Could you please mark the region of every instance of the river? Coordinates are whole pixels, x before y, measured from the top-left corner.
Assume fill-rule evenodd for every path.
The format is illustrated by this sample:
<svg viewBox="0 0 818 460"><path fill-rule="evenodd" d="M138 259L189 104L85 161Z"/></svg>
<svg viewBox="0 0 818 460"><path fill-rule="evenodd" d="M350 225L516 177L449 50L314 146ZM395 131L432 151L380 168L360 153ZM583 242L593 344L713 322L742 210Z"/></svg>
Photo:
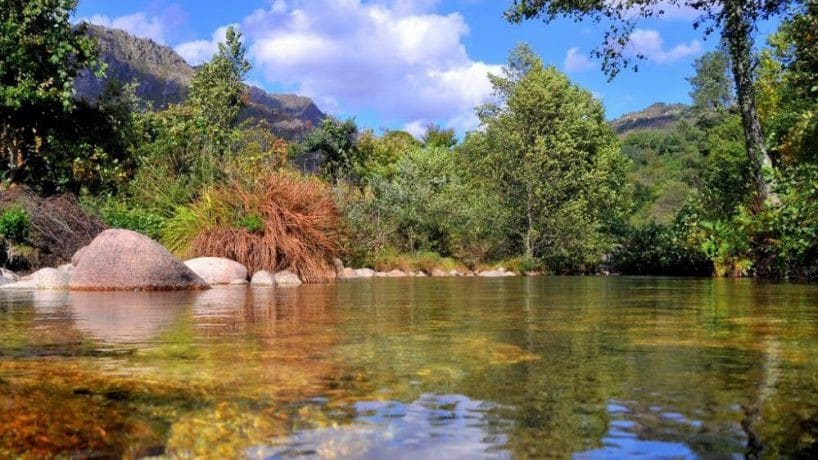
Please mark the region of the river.
<svg viewBox="0 0 818 460"><path fill-rule="evenodd" d="M275 289L221 288L195 293L86 293L70 292L0 293L0 457L142 458L514 458L736 458L759 454L768 457L818 457L818 286L745 280L605 277L546 277L538 278L379 279Z"/></svg>

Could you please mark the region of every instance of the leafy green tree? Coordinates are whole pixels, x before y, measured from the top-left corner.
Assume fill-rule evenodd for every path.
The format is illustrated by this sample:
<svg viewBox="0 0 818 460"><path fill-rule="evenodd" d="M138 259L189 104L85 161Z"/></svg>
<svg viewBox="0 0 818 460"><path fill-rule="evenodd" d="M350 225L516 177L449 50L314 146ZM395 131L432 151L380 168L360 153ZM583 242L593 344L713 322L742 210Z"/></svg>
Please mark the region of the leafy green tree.
<svg viewBox="0 0 818 460"><path fill-rule="evenodd" d="M609 226L624 216L629 195L626 174L628 161L621 153L617 138L605 120L603 106L589 92L571 83L566 76L553 67L545 67L529 47L521 45L512 53L510 62L503 74L489 76L498 95L499 103L485 105L478 110L483 130L467 136L465 150L481 173L490 178L512 215L512 227L521 248L527 258L542 258L555 270L582 270L599 261L603 253L610 248Z"/></svg>
<svg viewBox="0 0 818 460"><path fill-rule="evenodd" d="M394 175L390 180L378 179L373 182L379 215L393 229L392 242L403 251L432 251L444 256L453 256L470 264L476 264L501 247L507 219L507 213L496 194L473 179L459 164L452 152L442 147L413 148L397 162Z"/></svg>
<svg viewBox="0 0 818 460"><path fill-rule="evenodd" d="M352 179L356 169L356 165L360 164L360 152L356 145L356 140L358 133L358 128L353 118L342 122L328 117L318 127L308 134L304 140L296 149L296 154L309 153L316 153L323 156L323 172L326 178L337 184L343 179Z"/></svg>
<svg viewBox="0 0 818 460"><path fill-rule="evenodd" d="M0 0L0 148L6 164L3 172L7 181L32 185L46 192L55 191L55 184L41 184L41 179L46 172L58 169L58 165L66 160L50 149L49 141L55 125L64 124L74 108L73 87L77 73L86 68L101 71L95 41L85 34L85 26L72 27L71 18L77 4L77 0Z"/></svg>
<svg viewBox="0 0 818 460"><path fill-rule="evenodd" d="M198 69L192 81L188 104L200 111L205 120L216 129L227 130L235 125L239 114L246 104L247 90L246 86L243 82L251 67L246 58L246 50L242 42L242 35L231 26L226 31L225 42L219 44L219 50L212 60Z"/></svg>
<svg viewBox="0 0 818 460"><path fill-rule="evenodd" d="M798 1L792 0L727 0L711 1L689 0L630 0L624 1L592 0L579 2L572 0L513 0L512 5L506 12L506 18L514 23L536 18L549 22L559 17L567 17L576 20L590 19L598 22L607 21L610 25L602 45L594 54L602 60L603 69L613 77L624 67L632 66L632 57L628 54L626 46L635 27L639 20L663 15L667 8L678 7L690 8L701 14L694 24L695 28L704 27L706 35L720 30L721 37L729 54L739 110L741 114L743 128L756 200L753 209L757 212L766 201L776 202L776 196L770 192L773 185L763 171L773 165L769 154L757 109L754 76L754 34L760 22L777 17Z"/></svg>
<svg viewBox="0 0 818 460"><path fill-rule="evenodd" d="M730 108L734 103L734 98L729 67L730 63L729 58L723 51L712 51L705 54L694 61L695 75L687 79L693 89L690 94L694 104L694 108L700 111L717 111Z"/></svg>
<svg viewBox="0 0 818 460"><path fill-rule="evenodd" d="M357 156L359 160L355 167L355 174L360 181L366 183L376 178L382 178L390 180L394 175L397 164L404 156L423 145L409 133L405 131L391 130L385 132L382 136L378 137L370 130L365 130L356 141Z"/></svg>
<svg viewBox="0 0 818 460"><path fill-rule="evenodd" d="M809 0L780 26L778 31L769 40L770 46L762 52L760 76L760 103L766 128L770 135L774 151L786 165L799 161L818 161L818 39L815 32L818 28L818 1Z"/></svg>
<svg viewBox="0 0 818 460"><path fill-rule="evenodd" d="M422 139L423 144L427 147L434 147L451 148L455 146L458 142L455 131L452 128L444 129L438 125L434 124L429 124Z"/></svg>

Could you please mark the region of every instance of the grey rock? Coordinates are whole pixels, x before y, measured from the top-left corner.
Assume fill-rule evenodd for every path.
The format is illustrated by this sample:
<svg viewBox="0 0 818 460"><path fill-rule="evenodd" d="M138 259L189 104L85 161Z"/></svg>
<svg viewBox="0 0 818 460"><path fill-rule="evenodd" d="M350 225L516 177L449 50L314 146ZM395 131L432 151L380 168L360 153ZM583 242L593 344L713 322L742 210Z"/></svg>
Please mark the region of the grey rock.
<svg viewBox="0 0 818 460"><path fill-rule="evenodd" d="M274 276L276 286L297 286L302 284L302 282L298 276L298 275L288 270L277 272Z"/></svg>
<svg viewBox="0 0 818 460"><path fill-rule="evenodd" d="M235 281L240 280L247 280L248 276L248 272L245 266L235 261L226 258L208 257L202 257L200 258L192 259L185 262L185 265L209 284L214 285L222 285L231 284Z"/></svg>
<svg viewBox="0 0 818 460"><path fill-rule="evenodd" d="M274 274L268 271L262 270L254 274L251 281L251 286L275 286L276 283Z"/></svg>
<svg viewBox="0 0 818 460"><path fill-rule="evenodd" d="M44 268L32 274L22 278L18 281L0 286L0 289L25 290L68 290L71 275L65 271L53 268Z"/></svg>
<svg viewBox="0 0 818 460"><path fill-rule="evenodd" d="M366 268L361 268L363 269L359 269L355 270L355 274L357 278L374 278L376 274L374 270Z"/></svg>

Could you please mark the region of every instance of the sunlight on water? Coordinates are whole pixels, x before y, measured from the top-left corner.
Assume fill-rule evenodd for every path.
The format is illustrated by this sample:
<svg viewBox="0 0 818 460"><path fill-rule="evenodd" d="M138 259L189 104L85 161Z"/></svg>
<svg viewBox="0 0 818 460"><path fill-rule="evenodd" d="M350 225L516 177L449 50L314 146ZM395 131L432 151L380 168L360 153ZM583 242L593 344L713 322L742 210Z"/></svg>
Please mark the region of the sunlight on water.
<svg viewBox="0 0 818 460"><path fill-rule="evenodd" d="M0 457L183 458L540 458L742 458L752 444L766 457L818 456L818 286L748 281L644 278L521 278L517 279L422 279L370 280L286 289L228 287L193 293L0 293Z"/></svg>

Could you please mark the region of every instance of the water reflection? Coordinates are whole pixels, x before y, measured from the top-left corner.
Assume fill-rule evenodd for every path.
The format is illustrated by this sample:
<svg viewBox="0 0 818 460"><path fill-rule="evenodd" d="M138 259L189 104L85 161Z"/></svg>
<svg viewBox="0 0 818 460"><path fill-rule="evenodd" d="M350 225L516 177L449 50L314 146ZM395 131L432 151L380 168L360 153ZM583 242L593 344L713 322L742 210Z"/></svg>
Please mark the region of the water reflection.
<svg viewBox="0 0 818 460"><path fill-rule="evenodd" d="M154 339L173 326L197 299L197 293L157 293L135 292L113 293L89 292L70 292L66 300L71 309L74 326L88 337L104 344L122 344L144 342ZM34 306L39 310L45 310L46 306L35 299Z"/></svg>
<svg viewBox="0 0 818 460"><path fill-rule="evenodd" d="M0 293L0 409L0 456L138 457L144 452L161 452L171 457L234 458L256 446L265 457L301 455L495 457L679 457L726 458L746 455L752 447L771 457L818 457L818 286L741 281L587 277L526 279L419 279L373 280L281 290L225 287L199 293Z"/></svg>
<svg viewBox="0 0 818 460"><path fill-rule="evenodd" d="M468 459L491 458L510 458L510 453L504 450L507 439L504 432L511 426L510 422L492 415L495 404L473 400L463 395L446 395L424 394L418 400L408 403L396 401L359 401L354 404L354 419L349 425L298 431L290 436L274 440L268 445L248 449L247 453L250 458L279 459L297 457L305 458L424 459L457 458Z"/></svg>

